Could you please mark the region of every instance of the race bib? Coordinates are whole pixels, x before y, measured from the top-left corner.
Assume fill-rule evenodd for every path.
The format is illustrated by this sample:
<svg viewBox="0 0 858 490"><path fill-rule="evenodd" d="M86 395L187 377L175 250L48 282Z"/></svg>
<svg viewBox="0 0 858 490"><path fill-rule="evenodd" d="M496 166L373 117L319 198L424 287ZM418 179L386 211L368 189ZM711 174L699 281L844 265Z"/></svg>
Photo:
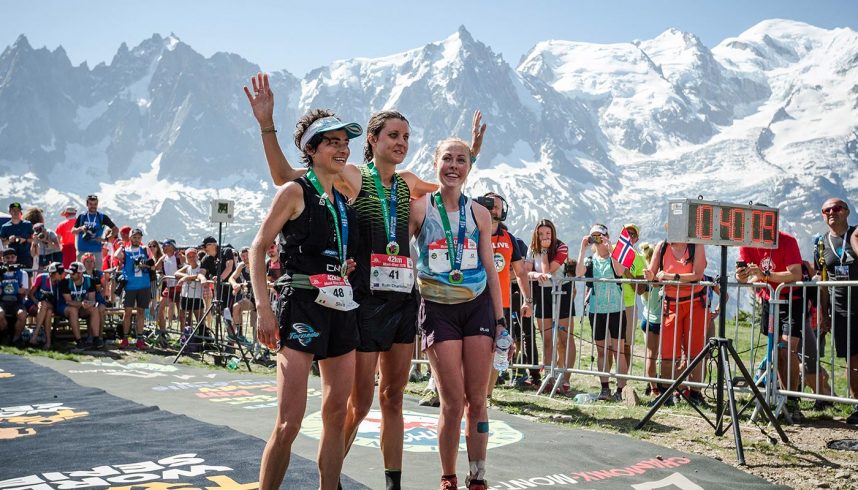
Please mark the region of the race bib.
<svg viewBox="0 0 858 490"><path fill-rule="evenodd" d="M408 293L412 291L414 282L413 263L410 257L397 255L375 254L371 254L370 287L371 291L390 291Z"/></svg>
<svg viewBox="0 0 858 490"><path fill-rule="evenodd" d="M327 274L319 274L308 277L310 282L319 292L315 302L323 306L340 311L349 311L358 307L357 303L353 301L353 290L346 278L340 276Z"/></svg>
<svg viewBox="0 0 858 490"><path fill-rule="evenodd" d="M440 239L428 245L430 271L434 273L446 273L452 270L450 263L446 239ZM477 244L474 240L467 238L464 246L461 270L473 269L477 269L478 259L478 253Z"/></svg>
<svg viewBox="0 0 858 490"><path fill-rule="evenodd" d="M838 265L834 267L834 275L833 280L849 280L849 266L845 265Z"/></svg>

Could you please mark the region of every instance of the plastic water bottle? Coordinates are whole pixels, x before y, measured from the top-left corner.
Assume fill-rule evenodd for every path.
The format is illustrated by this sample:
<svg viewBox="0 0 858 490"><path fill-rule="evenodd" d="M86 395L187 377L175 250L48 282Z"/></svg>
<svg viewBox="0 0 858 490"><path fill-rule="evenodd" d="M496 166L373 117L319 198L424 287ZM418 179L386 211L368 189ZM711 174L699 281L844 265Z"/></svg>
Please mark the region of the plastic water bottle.
<svg viewBox="0 0 858 490"><path fill-rule="evenodd" d="M598 398L592 394L588 393L578 393L574 398L574 404L591 404Z"/></svg>
<svg viewBox="0 0 858 490"><path fill-rule="evenodd" d="M508 352L512 344L512 339L506 329L503 329L500 335L495 340L494 360L493 362L494 368L500 372L506 371L509 367Z"/></svg>
<svg viewBox="0 0 858 490"><path fill-rule="evenodd" d="M239 365L239 359L235 357L231 357L228 361L226 365L227 369L234 370L238 369Z"/></svg>

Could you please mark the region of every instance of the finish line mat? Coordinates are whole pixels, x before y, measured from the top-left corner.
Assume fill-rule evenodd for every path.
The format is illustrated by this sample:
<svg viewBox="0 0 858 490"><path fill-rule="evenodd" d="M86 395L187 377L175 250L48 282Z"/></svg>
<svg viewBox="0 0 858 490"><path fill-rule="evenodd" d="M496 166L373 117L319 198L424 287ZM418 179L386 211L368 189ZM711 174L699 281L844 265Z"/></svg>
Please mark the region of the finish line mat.
<svg viewBox="0 0 858 490"><path fill-rule="evenodd" d="M490 409L490 433L487 474L492 489L499 490L558 488L694 489L707 488L773 488L772 484L713 459L672 450L625 436L575 429L540 423ZM22 360L43 378L41 366L48 367L68 377L62 386L82 385L102 389L117 397L193 418L195 426L225 425L241 433L257 437L254 449L240 456L227 450L204 451L195 447L165 454L197 453L208 464L231 467L233 471L224 473L241 483L255 481L263 442L269 435L275 419L276 389L273 377L219 369L191 368L155 358L147 363L118 362L108 358L82 362L61 361L34 356L31 363ZM405 433L403 463L403 488L418 490L437 488L440 475L436 428L439 409L418 406L415 397L405 397ZM343 488L384 488L383 464L379 448L380 416L377 403L361 426L355 443L344 463ZM312 484L285 488L317 488L315 462L320 426L321 383L318 377L310 377L306 411L301 433L293 446L293 461L286 479L299 469L299 459L304 465L300 473L313 476ZM134 428L121 426L100 424L104 436L133 441ZM83 444L48 446L45 450L56 462L71 448L86 448ZM462 438L458 463L458 473L462 484L467 471L467 459ZM201 448L219 448L225 445L204 440ZM8 370L10 357L0 356L0 368ZM64 401L78 410L95 411L91 407ZM209 426L219 434L237 434L225 428ZM4 380L0 372L0 399L5 398ZM162 427L168 441L176 439L168 427ZM182 434L183 448L188 447L191 434ZM144 460L127 459L116 460L119 464ZM34 396L47 393L43 388L35 390ZM24 476L36 473L31 471L12 476ZM0 453L4 453L4 441L0 441ZM198 487L219 488L211 484ZM148 459L160 457L159 452Z"/></svg>
<svg viewBox="0 0 858 490"><path fill-rule="evenodd" d="M3 456L0 466L0 490L35 490L86 488L109 488L117 490L168 489L222 489L243 490L258 489L259 460L266 442L226 427L204 423L150 406L144 406L110 395L99 389L82 387L57 372L16 356L0 356L0 452ZM317 468L314 461L293 454L283 488L305 489L318 488ZM344 477L343 483L350 488L366 488Z"/></svg>

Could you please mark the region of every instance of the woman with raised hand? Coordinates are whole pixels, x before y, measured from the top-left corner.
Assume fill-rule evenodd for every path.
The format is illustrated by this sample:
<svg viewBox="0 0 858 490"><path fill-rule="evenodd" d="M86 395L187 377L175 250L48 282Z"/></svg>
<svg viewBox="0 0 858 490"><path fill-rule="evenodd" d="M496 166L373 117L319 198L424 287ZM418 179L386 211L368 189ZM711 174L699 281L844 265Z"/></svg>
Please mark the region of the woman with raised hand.
<svg viewBox="0 0 858 490"><path fill-rule="evenodd" d="M463 413L466 413L466 441L470 472L466 482L470 490L486 490L485 465L489 428L486 396L495 336L507 330L491 242L492 224L490 212L462 194L462 188L473 165L470 150L464 140L448 139L441 142L435 151L434 164L441 190L411 202L410 229L416 238L419 254L417 269L421 298L418 326L422 334L422 349L427 353L439 391L441 412L439 420L438 441L442 470L441 489L457 489L456 465Z"/></svg>
<svg viewBox="0 0 858 490"><path fill-rule="evenodd" d="M378 388L381 412L381 446L387 490L399 490L402 473L402 459L404 424L402 413L403 394L408 378L416 333L417 304L412 261L409 255L409 204L411 198L418 198L437 189L437 184L423 181L410 171L396 169L407 157L411 129L408 120L399 112L389 110L374 113L368 122L364 150L364 165L346 164L342 172L335 176L334 186L353 204L357 212L357 223L362 239L356 251L357 271L354 281L355 300L360 304L357 312L360 340L357 349L355 377L345 427L347 453L356 435L360 424L368 414L373 402L377 372L379 373ZM245 85L244 90L261 129L262 141L270 173L276 185L299 178L306 170L291 167L278 143L273 119L274 97L267 74L259 74L251 79L253 94ZM478 110L474 115L472 154L478 153L486 127Z"/></svg>
<svg viewBox="0 0 858 490"><path fill-rule="evenodd" d="M299 432L306 406L308 378L314 358L318 360L322 383L322 432L318 454L321 490L337 489L345 451L345 435L342 429L346 419L346 406L354 376L355 360L354 350L358 342L356 308L351 285L347 277L356 267L351 257L358 243L354 211L346 206L345 198L333 188L333 183L344 168L349 154L349 140L362 134L362 128L357 123L343 123L329 111L316 109L305 114L296 125L295 141L308 168L306 175L280 187L250 249L251 281L259 317L257 333L259 342L277 351L278 414L274 430L265 448L260 469L260 489L279 488L289 463L292 445ZM279 233L286 280L281 280L283 291L277 301L275 314L268 296L264 256L268 247Z"/></svg>

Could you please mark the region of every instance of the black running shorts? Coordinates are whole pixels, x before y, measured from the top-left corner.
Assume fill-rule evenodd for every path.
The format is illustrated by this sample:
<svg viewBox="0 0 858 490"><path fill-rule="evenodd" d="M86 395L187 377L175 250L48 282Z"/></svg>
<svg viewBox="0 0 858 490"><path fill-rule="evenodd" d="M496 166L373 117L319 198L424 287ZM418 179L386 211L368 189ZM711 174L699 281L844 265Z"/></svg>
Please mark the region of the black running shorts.
<svg viewBox="0 0 858 490"><path fill-rule="evenodd" d="M383 299L372 295L368 295L360 301L360 306L357 310L359 341L357 349L360 352L385 352L390 350L393 344L409 344L414 342L416 337L418 303L414 295L408 295L401 299Z"/></svg>
<svg viewBox="0 0 858 490"><path fill-rule="evenodd" d="M418 326L422 336L421 349L426 350L435 343L451 340L460 340L470 336L486 336L494 339L496 324L496 320L491 297L487 289L472 301L456 304L443 304L421 299L418 315Z"/></svg>
<svg viewBox="0 0 858 490"><path fill-rule="evenodd" d="M358 342L356 310L339 311L315 303L314 299L318 292L314 290L299 290L286 288L276 302L275 312L280 328L280 347L288 347L294 350L313 354L316 360L340 356L355 349Z"/></svg>

